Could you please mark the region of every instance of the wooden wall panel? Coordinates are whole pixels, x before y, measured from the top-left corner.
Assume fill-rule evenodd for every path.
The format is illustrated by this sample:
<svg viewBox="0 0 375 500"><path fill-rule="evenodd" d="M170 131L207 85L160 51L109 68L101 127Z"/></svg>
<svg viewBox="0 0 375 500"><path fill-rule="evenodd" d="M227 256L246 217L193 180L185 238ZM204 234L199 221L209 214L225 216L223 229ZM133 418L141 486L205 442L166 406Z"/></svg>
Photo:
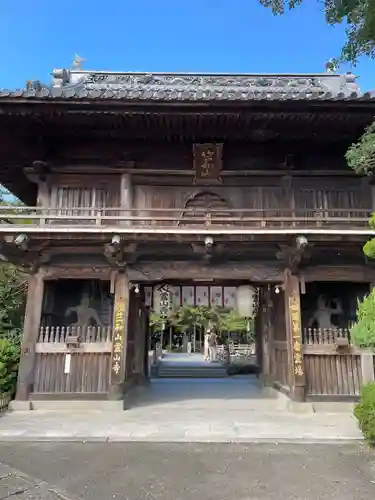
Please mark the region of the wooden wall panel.
<svg viewBox="0 0 375 500"><path fill-rule="evenodd" d="M337 210L334 215L339 216L345 216L349 209L354 216L356 210L371 210L371 195L370 188L359 179L350 178L333 180L329 178L312 179L308 178L294 182L292 187L285 186L281 180L273 185L263 185L241 186L200 187L196 186L157 186L141 185L135 186L135 208L141 209L154 208L184 208L187 202L196 195L203 192L215 193L226 200L230 208L261 210L269 210L271 215L278 216L291 209L313 212L319 210ZM340 209L344 210L341 214Z"/></svg>
<svg viewBox="0 0 375 500"><path fill-rule="evenodd" d="M48 181L53 185L63 187L76 187L105 188L114 188L119 185L120 179L120 174L115 174L111 173L107 174L83 173L73 173L54 173L49 176Z"/></svg>
<svg viewBox="0 0 375 500"><path fill-rule="evenodd" d="M135 208L141 209L154 208L184 208L187 202L199 194L204 192L213 193L226 200L229 208L266 209L277 209L289 207L290 201L284 188L278 186L268 187L251 186L246 188L225 186L210 188L211 187L163 186L147 186L143 185L135 187Z"/></svg>
<svg viewBox="0 0 375 500"><path fill-rule="evenodd" d="M119 186L110 185L97 187L93 187L89 185L84 187L80 186L60 185L55 185L51 191L51 204L52 208L60 208L64 209L73 208L85 208L92 209L112 207L116 208L120 206L120 191Z"/></svg>

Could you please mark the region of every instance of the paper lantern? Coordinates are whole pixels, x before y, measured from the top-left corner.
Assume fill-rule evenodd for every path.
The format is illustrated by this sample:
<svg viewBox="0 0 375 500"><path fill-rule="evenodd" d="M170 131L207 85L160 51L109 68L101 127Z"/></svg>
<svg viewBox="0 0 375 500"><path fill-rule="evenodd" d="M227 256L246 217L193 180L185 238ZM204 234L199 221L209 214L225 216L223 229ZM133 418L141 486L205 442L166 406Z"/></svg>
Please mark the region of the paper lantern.
<svg viewBox="0 0 375 500"><path fill-rule="evenodd" d="M244 285L238 287L236 293L236 307L237 311L241 316L250 317L254 317L257 311L258 303L258 290L250 285Z"/></svg>
<svg viewBox="0 0 375 500"><path fill-rule="evenodd" d="M153 309L155 313L166 316L171 308L171 295L168 287L164 285L154 287L153 302Z"/></svg>

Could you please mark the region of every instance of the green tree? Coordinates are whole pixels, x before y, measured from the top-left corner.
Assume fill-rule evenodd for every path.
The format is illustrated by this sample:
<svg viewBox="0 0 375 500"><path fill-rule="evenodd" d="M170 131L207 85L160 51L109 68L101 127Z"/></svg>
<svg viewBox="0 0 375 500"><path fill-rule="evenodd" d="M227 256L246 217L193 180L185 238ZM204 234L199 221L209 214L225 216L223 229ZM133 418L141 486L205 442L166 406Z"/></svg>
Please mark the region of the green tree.
<svg viewBox="0 0 375 500"><path fill-rule="evenodd" d="M318 0L323 7L325 18L328 24L333 25L344 23L347 25L346 32L347 39L337 60L332 62L333 65L338 62L348 62L352 64L356 63L359 57L363 55L373 57L375 56L375 0ZM287 10L293 9L302 4L304 0L260 0L261 4L271 9L274 15L282 15Z"/></svg>
<svg viewBox="0 0 375 500"><path fill-rule="evenodd" d="M359 175L366 175L372 177L375 171L375 122L368 127L358 141L350 146L345 156L348 165ZM364 244L363 251L368 258L375 258L375 238L372 238ZM375 229L375 212L369 220L370 228Z"/></svg>
<svg viewBox="0 0 375 500"><path fill-rule="evenodd" d="M10 263L5 261L4 257L0 256L0 394L7 393L12 397L15 390L20 352L20 343L22 332L27 285L27 275L15 266ZM21 202L13 197L8 191L0 188L0 204L5 205L20 206Z"/></svg>
<svg viewBox="0 0 375 500"><path fill-rule="evenodd" d="M16 267L6 262L0 262L0 338L5 338L13 341L18 344L21 337L27 286L27 275Z"/></svg>
<svg viewBox="0 0 375 500"><path fill-rule="evenodd" d="M4 257L0 256L0 338L4 338L12 340L18 344L21 336L27 285L27 275L17 267L4 260ZM17 207L23 204L7 190L0 186L0 204L5 205L9 205Z"/></svg>

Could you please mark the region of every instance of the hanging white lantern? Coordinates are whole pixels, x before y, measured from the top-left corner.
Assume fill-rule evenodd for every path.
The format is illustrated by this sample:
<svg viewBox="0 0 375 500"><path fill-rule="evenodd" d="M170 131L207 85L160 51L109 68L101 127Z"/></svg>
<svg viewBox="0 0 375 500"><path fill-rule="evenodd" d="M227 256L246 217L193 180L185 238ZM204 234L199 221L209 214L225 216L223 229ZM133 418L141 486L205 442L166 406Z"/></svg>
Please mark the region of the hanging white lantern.
<svg viewBox="0 0 375 500"><path fill-rule="evenodd" d="M237 312L242 316L249 317L254 317L257 311L258 303L258 290L250 285L242 285L237 288L236 293L236 306Z"/></svg>

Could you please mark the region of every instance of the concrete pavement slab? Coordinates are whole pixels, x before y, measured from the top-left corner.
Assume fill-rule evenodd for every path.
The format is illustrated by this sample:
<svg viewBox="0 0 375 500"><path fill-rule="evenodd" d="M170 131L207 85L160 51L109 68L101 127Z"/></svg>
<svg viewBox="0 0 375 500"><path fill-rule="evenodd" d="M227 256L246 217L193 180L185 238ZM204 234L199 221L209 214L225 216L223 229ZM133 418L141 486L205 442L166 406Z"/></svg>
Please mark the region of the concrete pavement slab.
<svg viewBox="0 0 375 500"><path fill-rule="evenodd" d="M337 440L347 441L363 439L355 419L350 413L334 414L295 414L288 412L269 413L249 412L238 410L211 414L200 409L186 412L176 410L165 412L130 411L121 413L115 412L90 412L84 413L39 411L7 413L0 418L0 441L69 440L98 441L96 440L135 441L192 442L207 441L217 442L246 441L251 442L288 440L292 442L301 441L317 442Z"/></svg>
<svg viewBox="0 0 375 500"><path fill-rule="evenodd" d="M233 380L157 380L146 386L140 387L133 393L131 408L125 411L92 410L92 404L87 411L72 404L70 412L68 401L64 411L39 410L8 412L0 417L0 441L22 440L26 441L41 440L112 441L187 442L237 442L304 441L315 442L338 440L345 441L363 439L350 409L341 413L307 412L295 412L288 410L289 399L274 390L263 391L258 381L253 377L240 377Z"/></svg>
<svg viewBox="0 0 375 500"><path fill-rule="evenodd" d="M296 500L373 500L375 496L375 454L358 442L347 445L306 445L244 444L148 443L58 443L2 443L0 447L0 460L33 476L38 477L73 496L86 500L105 500L109 499L134 500Z"/></svg>

